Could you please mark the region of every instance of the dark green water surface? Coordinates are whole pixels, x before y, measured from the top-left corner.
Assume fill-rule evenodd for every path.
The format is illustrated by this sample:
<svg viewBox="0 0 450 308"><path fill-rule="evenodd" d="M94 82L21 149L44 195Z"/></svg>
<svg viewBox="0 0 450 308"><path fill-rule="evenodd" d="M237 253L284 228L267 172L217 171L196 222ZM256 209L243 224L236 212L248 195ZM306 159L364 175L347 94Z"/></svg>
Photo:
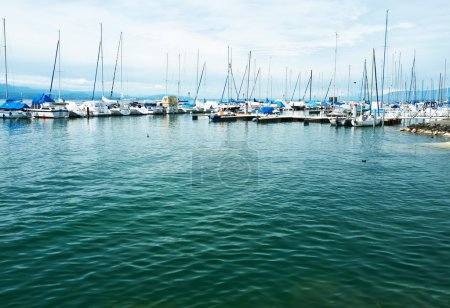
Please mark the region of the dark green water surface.
<svg viewBox="0 0 450 308"><path fill-rule="evenodd" d="M124 307L129 306L182 307L288 307L311 306L350 307L449 307L450 296L450 149L435 148L432 144L447 140L401 133L399 127L371 128L333 128L328 125L295 123L257 124L252 122L210 123L203 117L194 122L189 115L157 117L136 117L66 120L0 121L0 303L1 307L66 306Z"/></svg>

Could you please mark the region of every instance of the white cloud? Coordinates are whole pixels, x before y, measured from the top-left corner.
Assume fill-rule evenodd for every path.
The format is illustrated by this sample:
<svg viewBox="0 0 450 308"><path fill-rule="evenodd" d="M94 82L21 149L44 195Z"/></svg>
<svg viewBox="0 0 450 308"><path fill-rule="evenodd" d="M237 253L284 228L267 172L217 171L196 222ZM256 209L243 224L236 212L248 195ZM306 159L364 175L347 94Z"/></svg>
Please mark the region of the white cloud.
<svg viewBox="0 0 450 308"><path fill-rule="evenodd" d="M351 0L263 1L248 1L231 0L226 2L194 0L186 1L171 1L117 0L106 3L98 1L28 1L12 1L2 4L2 12L7 21L8 57L12 73L16 76L29 76L15 83L24 82L31 86L48 86L56 47L57 30L61 28L61 52L63 84L66 89L92 91L100 32L98 23L103 22L105 83L110 88L120 31L124 32L124 86L129 92L155 94L165 90L166 68L166 53L169 53L169 92L177 92L178 66L178 54L181 58L182 93L195 92L197 50L200 50L200 66L207 61L206 86L200 89L208 96L220 96L227 71L227 46L233 47L233 64L235 72L243 72L248 59L248 51L252 50L258 66L262 68L262 77L266 84L269 58L273 57L271 71L278 96L284 91L285 67L297 72L312 69L318 74L328 75L333 71L335 39L335 32L338 32L338 73L344 76L350 63L356 76L361 71L364 58L371 58L372 47L377 50L378 63L380 64L384 39L385 9L390 8L389 51L405 50L405 63L412 58L411 50L417 49L422 58L424 79L436 74L450 44L442 36L450 30L445 20L449 10L443 1L429 1L425 4L417 1L376 2Z"/></svg>

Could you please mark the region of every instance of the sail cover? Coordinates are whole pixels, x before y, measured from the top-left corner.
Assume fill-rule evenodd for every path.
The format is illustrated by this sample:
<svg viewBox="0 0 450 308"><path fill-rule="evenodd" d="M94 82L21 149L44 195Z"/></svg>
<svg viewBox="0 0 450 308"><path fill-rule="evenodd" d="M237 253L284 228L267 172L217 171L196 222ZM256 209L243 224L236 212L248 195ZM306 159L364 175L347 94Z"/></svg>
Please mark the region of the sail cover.
<svg viewBox="0 0 450 308"><path fill-rule="evenodd" d="M27 108L31 108L26 104L21 102L10 102L8 101L0 105L0 109L15 110L19 110Z"/></svg>
<svg viewBox="0 0 450 308"><path fill-rule="evenodd" d="M46 94L42 94L42 95L35 97L32 101L32 105L38 105L42 104L46 102L55 102L50 96Z"/></svg>

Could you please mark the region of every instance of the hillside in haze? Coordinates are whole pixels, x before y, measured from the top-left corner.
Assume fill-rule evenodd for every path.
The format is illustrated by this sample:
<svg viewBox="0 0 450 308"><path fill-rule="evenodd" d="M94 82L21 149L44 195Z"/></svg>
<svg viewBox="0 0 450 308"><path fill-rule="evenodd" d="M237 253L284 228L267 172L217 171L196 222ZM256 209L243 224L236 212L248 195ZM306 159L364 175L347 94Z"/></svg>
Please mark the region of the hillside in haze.
<svg viewBox="0 0 450 308"><path fill-rule="evenodd" d="M21 98L25 100L31 99L44 93L48 93L48 89L38 89L29 87L17 86L8 86L8 95L10 98L15 97ZM61 91L61 98L68 100L88 100L92 99L92 92L72 91ZM125 96L125 98L133 98L154 100L163 98L164 94L160 94L156 95L136 97L130 96ZM5 92L5 85L0 83L0 102L6 97ZM54 89L52 93L53 98L58 96L58 91ZM100 93L96 91L95 99L100 99L101 97ZM180 97L180 99L188 99L185 97ZM116 99L119 97L113 97Z"/></svg>

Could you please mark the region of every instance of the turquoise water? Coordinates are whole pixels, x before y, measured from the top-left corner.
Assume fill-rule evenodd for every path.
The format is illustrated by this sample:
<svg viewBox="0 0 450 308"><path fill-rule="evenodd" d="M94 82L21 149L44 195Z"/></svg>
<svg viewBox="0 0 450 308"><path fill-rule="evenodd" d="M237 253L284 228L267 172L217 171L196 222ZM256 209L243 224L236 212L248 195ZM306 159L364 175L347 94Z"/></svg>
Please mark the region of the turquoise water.
<svg viewBox="0 0 450 308"><path fill-rule="evenodd" d="M204 118L194 121L187 115L157 117L137 117L32 121L28 122L0 121L0 301L2 307L33 306L105 306L208 307L223 306L264 307L332 306L359 307L446 307L450 301L450 150L434 147L430 144L446 140L403 133L396 127L357 129L315 124L305 126L301 123L260 124L250 122L210 123Z"/></svg>

